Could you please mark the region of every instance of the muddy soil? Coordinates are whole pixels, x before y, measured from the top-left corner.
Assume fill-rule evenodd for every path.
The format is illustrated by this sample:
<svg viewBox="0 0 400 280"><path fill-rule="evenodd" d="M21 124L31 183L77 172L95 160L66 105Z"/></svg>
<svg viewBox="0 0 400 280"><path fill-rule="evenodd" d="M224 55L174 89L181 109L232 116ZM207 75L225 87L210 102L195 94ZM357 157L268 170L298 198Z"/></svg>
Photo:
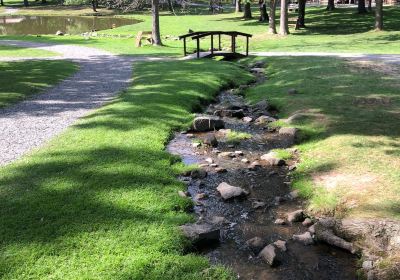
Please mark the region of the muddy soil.
<svg viewBox="0 0 400 280"><path fill-rule="evenodd" d="M348 252L324 244L304 245L292 239L293 234L302 234L308 229L300 223L278 225L274 223L277 218L285 219L288 213L305 207L303 200L290 197L290 171L294 168L299 157L298 152L292 148L293 142L289 137L280 135L277 130L264 124L248 123L239 118L223 117L225 129L203 133L177 133L168 146L168 151L182 157L184 164L197 164L208 173L207 178L198 180L183 176L181 178L188 186L188 192L195 203L194 209L199 221L211 221L217 217L223 217L224 221L221 226L221 238L219 244L212 246L204 246L197 248L198 252L208 257L213 264L222 264L232 269L240 279L330 279L335 280L356 279L357 259ZM280 253L278 265L272 267L265 263L245 242L254 237L261 237L266 245L279 240L286 241L287 251ZM204 112L210 113L229 104L243 104L245 115L256 119L261 113L246 105L242 97L234 94L235 90L225 90L220 93L215 104L211 104ZM281 166L272 166L261 160L260 156L275 148L285 148L293 154L293 158ZM222 181L240 187L249 192L247 196L226 201L222 199L216 188ZM231 143L226 136L227 130L251 134L251 138ZM198 140L202 141L213 133L218 140L218 147L203 145L196 147L192 144ZM221 152L233 152L242 151L233 157L220 157ZM258 81L262 80L264 76L261 72L258 76ZM227 172L217 172L218 168L224 168ZM251 165L254 161L258 161L260 166Z"/></svg>

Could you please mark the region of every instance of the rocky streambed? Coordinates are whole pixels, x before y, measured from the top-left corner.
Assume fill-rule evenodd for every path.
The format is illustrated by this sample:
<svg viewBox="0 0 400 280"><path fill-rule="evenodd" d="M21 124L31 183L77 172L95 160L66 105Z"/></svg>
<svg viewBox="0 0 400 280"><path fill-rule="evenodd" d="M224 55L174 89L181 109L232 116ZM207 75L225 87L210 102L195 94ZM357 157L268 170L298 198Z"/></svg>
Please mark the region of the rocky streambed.
<svg viewBox="0 0 400 280"><path fill-rule="evenodd" d="M352 244L337 236L334 221L327 219L319 220L306 214L304 203L291 188L291 173L296 167L300 153L292 146L301 139L301 131L294 128L278 128L269 124L277 119L278 112L265 100L250 107L238 93L238 89L223 90L218 96L216 103L209 105L204 114L197 116L190 131L177 133L168 146L168 151L181 157L185 164L197 164L199 168L181 176L181 180L187 184L188 190L178 195L192 198L197 219L197 223L184 225L181 228L185 235L192 240L194 250L208 257L213 264L222 264L231 268L241 279L356 279L357 259L353 253L357 252ZM254 65L251 69L259 83L266 78L261 65ZM287 94L296 94L294 89Z"/></svg>

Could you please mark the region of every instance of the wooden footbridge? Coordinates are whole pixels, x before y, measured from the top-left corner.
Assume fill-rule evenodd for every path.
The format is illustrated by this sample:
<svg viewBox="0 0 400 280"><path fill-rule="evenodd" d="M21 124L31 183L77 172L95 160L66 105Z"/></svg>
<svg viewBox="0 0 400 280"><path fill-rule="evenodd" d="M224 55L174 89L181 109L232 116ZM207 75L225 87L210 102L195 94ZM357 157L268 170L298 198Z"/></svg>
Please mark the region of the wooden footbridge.
<svg viewBox="0 0 400 280"><path fill-rule="evenodd" d="M241 57L248 56L249 52L249 39L253 36L250 34L234 31L202 31L200 32L192 32L178 37L180 38L178 39L183 40L184 57L188 55L187 48L187 39L191 38L192 40L196 40L196 50L195 54L197 58L204 57L224 56L226 58L237 58ZM237 52L236 45L236 37L241 36L246 38L246 48L244 53ZM210 51L206 52L201 52L200 43L200 39L206 38L206 37L210 36L211 45L210 47ZM226 51L222 50L221 45L221 36L231 36L231 44L230 51ZM218 39L218 41L215 48L214 44L214 39L215 35Z"/></svg>

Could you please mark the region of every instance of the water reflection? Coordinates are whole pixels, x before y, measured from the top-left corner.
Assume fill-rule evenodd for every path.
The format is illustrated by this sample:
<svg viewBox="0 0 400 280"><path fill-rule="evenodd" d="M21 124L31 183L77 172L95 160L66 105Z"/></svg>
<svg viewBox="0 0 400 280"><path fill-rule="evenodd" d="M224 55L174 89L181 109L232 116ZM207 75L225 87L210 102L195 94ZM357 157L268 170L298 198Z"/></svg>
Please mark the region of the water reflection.
<svg viewBox="0 0 400 280"><path fill-rule="evenodd" d="M70 34L78 34L94 30L103 30L138 23L139 21L132 19L109 17L99 17L89 16L85 17L81 16L0 16L0 35L16 35L39 34L54 34L58 31Z"/></svg>

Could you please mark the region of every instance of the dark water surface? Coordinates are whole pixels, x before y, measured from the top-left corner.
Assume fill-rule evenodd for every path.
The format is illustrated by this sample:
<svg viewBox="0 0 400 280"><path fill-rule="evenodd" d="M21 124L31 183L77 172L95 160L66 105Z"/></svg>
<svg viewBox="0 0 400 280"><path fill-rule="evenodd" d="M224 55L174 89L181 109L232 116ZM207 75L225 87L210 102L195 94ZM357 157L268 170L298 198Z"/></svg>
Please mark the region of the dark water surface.
<svg viewBox="0 0 400 280"><path fill-rule="evenodd" d="M102 17L90 16L30 16L8 15L6 16L0 16L0 35L7 35L50 34L54 34L58 31L70 34L79 34L95 30L102 30L114 28L126 25L130 25L138 23L138 20L122 18L100 16Z"/></svg>

